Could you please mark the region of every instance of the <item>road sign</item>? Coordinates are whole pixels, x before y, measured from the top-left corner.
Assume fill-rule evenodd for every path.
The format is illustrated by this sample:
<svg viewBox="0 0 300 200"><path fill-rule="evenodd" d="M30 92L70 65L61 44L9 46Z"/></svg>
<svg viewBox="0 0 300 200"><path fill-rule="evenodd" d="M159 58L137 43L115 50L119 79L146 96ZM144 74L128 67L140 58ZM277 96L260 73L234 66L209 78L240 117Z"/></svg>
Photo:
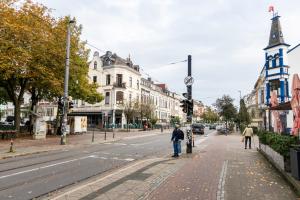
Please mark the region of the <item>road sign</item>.
<svg viewBox="0 0 300 200"><path fill-rule="evenodd" d="M193 84L194 80L193 77L189 76L187 76L184 80L185 85L189 86Z"/></svg>

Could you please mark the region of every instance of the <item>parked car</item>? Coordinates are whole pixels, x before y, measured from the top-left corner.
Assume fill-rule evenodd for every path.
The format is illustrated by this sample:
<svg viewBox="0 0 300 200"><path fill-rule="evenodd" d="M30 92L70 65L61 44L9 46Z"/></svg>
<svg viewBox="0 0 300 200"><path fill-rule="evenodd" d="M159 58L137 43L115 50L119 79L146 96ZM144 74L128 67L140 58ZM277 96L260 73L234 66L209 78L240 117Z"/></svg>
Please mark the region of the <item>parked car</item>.
<svg viewBox="0 0 300 200"><path fill-rule="evenodd" d="M225 127L221 127L223 128L218 129L218 132L222 134L228 134L229 133L229 129Z"/></svg>
<svg viewBox="0 0 300 200"><path fill-rule="evenodd" d="M204 132L205 126L201 124L192 124L192 126L191 126L193 134L204 134Z"/></svg>
<svg viewBox="0 0 300 200"><path fill-rule="evenodd" d="M212 129L216 130L216 125L215 124L211 124L209 127L209 130L213 130Z"/></svg>

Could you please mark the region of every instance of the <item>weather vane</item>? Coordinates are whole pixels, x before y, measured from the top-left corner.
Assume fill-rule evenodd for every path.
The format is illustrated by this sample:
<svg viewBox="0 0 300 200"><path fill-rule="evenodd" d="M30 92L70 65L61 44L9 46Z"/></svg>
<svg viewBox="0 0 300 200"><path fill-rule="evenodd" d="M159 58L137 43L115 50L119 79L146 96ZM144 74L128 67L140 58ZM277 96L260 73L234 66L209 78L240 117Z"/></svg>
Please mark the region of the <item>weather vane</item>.
<svg viewBox="0 0 300 200"><path fill-rule="evenodd" d="M271 5L269 6L269 10L267 11L272 12L273 17L275 17L279 14L276 12L275 14L274 7L275 6Z"/></svg>

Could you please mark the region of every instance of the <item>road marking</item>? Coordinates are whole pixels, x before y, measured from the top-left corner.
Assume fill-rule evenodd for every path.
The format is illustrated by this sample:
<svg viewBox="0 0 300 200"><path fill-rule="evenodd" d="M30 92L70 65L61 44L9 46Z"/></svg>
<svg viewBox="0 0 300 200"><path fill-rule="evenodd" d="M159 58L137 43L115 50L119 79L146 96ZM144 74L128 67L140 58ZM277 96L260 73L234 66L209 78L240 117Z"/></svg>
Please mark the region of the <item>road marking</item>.
<svg viewBox="0 0 300 200"><path fill-rule="evenodd" d="M134 167L148 161L154 160L152 161L159 160L159 158L154 158L152 159L142 160L138 162L137 162L134 164L119 170L111 174L105 176L95 181L89 183L85 185L80 186L62 194L58 196L51 199L52 200L56 200L62 197L70 194L76 191L89 186L102 181L105 179L120 173Z"/></svg>
<svg viewBox="0 0 300 200"><path fill-rule="evenodd" d="M130 158L120 158L116 157L110 158L99 156L95 155L91 155L88 157L93 158L97 158L106 160L107 159L115 160L128 161L133 161L136 159Z"/></svg>
<svg viewBox="0 0 300 200"><path fill-rule="evenodd" d="M224 161L222 169L220 176L218 187L217 196L217 200L224 200L225 198L225 183L227 171L228 165L228 160L227 160L225 161Z"/></svg>
<svg viewBox="0 0 300 200"><path fill-rule="evenodd" d="M17 172L12 174L1 176L0 175L0 179L4 179L5 178L14 176L30 172L37 171L41 169L43 169L55 166L64 164L76 161L81 160L88 158L90 158L90 156L85 156L87 157L84 157L76 159L69 160L53 164L44 166L42 167L35 168L23 171Z"/></svg>

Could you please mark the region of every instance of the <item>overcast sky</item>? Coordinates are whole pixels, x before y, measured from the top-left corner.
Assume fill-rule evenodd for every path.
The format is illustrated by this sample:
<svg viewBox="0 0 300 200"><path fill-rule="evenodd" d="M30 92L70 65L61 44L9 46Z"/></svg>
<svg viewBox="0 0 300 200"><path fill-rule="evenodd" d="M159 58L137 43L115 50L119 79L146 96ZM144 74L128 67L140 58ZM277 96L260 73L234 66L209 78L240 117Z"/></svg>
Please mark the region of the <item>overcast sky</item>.
<svg viewBox="0 0 300 200"><path fill-rule="evenodd" d="M216 99L224 94L228 94L238 101L240 89L243 96L252 90L264 62L264 53L263 48L267 46L271 23L271 15L268 11L268 6L273 5L281 16L281 23L285 40L292 47L300 43L300 28L299 24L300 18L300 0L203 0L36 0L36 1L54 9L53 14L57 16L70 15L77 18L78 23L83 25L82 39L102 50L115 52L120 56L125 58L130 54L134 63L139 65L144 70L143 74L147 73L155 80L166 83L171 90L181 94L186 90L183 80L187 73L187 63L180 63L173 65L166 64L187 59L188 54L192 55L192 74L195 80L193 87L193 98L200 100L207 105L214 103ZM89 46L94 51L95 49Z"/></svg>

